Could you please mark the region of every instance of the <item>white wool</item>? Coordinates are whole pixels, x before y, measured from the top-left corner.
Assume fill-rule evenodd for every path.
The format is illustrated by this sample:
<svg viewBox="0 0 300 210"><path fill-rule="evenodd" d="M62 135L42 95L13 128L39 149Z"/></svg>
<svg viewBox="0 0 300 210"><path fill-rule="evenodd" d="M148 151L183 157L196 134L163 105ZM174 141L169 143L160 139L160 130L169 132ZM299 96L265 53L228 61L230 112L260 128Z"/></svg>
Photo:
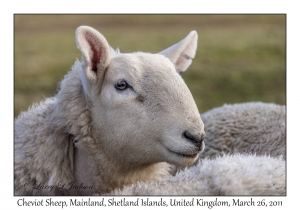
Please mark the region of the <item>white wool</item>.
<svg viewBox="0 0 300 210"><path fill-rule="evenodd" d="M285 162L282 157L274 158L267 156L245 155L236 154L234 155L227 155L213 159L214 160L206 159L202 160L196 165L179 172L173 177L166 178L158 182L142 183L141 182L128 186L121 190L115 190L108 195L134 195L138 196L143 195L190 195L194 196L203 195L211 195L215 196L226 195L258 195L262 196L275 195L286 195L285 174Z"/></svg>
<svg viewBox="0 0 300 210"><path fill-rule="evenodd" d="M270 103L254 102L247 102L249 103L231 104L212 109L200 115L205 125L205 134L206 132L205 143L206 147L204 151L201 155L202 159L204 157L212 158L223 154L250 153L260 155L270 155L274 157L282 155L285 160L286 142L286 107L284 106Z"/></svg>

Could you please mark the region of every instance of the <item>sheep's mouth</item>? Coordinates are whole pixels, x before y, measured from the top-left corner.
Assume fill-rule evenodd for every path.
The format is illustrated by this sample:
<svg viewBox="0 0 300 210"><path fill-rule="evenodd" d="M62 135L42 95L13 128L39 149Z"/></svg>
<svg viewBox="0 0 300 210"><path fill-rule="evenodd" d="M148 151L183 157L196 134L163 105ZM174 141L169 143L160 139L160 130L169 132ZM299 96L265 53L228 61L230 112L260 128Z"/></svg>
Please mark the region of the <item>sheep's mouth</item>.
<svg viewBox="0 0 300 210"><path fill-rule="evenodd" d="M170 152L178 156L185 158L196 158L198 154L198 152L193 154L185 154L180 152L176 152L171 150L169 150Z"/></svg>

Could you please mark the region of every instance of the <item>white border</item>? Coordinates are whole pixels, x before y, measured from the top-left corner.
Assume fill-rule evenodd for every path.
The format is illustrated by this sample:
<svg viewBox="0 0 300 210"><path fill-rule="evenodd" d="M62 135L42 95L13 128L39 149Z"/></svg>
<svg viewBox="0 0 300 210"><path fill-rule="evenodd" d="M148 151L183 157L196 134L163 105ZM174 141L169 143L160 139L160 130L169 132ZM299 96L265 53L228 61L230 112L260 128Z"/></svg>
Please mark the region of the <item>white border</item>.
<svg viewBox="0 0 300 210"><path fill-rule="evenodd" d="M246 13L276 13L287 14L287 133L287 161L288 159L287 197L275 197L284 202L283 208L298 206L300 201L298 201L299 175L299 137L299 124L297 120L299 116L300 105L299 100L300 93L299 80L299 33L300 17L297 3L292 3L285 1L261 1L256 0L248 1L193 1L189 0L181 1L165 1L159 0L145 1L118 1L114 0L106 1L59 1L55 0L46 2L29 0L25 1L5 1L1 3L1 16L0 20L1 28L0 38L1 54L1 61L2 65L1 70L2 77L1 88L1 94L4 98L1 102L1 114L2 118L1 123L2 138L1 167L1 206L6 207L17 207L16 201L20 197L13 197L13 115L13 36L13 15L16 13L85 13L182 13L201 13L205 14L212 13L239 13L237 14ZM232 199L231 197L224 197L223 200ZM60 199L69 201L70 197Z"/></svg>

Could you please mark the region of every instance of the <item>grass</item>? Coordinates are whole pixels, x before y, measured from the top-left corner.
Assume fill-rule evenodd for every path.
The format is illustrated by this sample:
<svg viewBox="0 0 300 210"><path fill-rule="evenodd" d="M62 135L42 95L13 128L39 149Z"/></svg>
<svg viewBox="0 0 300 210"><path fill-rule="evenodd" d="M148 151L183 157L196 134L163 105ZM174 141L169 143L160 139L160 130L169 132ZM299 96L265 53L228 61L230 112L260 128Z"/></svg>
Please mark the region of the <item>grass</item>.
<svg viewBox="0 0 300 210"><path fill-rule="evenodd" d="M111 46L115 48L119 47L122 52L143 51L156 53L184 38L192 30L198 30L198 48L196 56L188 71L184 73L183 77L191 91L201 113L225 103L237 103L251 101L259 101L286 104L286 15L280 15L15 15L14 76L14 111L15 117L22 111L27 110L31 103L42 101L45 97L53 96L57 91L58 83L70 69L76 58L80 59L81 55L75 44L74 37L74 31L80 25L89 25L100 31L107 39Z"/></svg>

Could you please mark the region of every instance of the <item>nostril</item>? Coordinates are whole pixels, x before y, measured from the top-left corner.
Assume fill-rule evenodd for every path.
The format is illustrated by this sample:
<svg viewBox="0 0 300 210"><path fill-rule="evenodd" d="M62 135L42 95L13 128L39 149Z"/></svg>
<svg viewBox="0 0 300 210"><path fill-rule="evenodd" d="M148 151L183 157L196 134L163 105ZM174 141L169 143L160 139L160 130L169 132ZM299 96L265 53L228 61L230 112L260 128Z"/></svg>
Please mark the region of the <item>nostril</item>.
<svg viewBox="0 0 300 210"><path fill-rule="evenodd" d="M184 131L183 136L187 139L194 141L195 137L189 132L188 131Z"/></svg>
<svg viewBox="0 0 300 210"><path fill-rule="evenodd" d="M193 143L200 144L201 144L204 138L204 135L203 134L199 135L195 135L191 133L188 131L184 131L183 133L183 137L193 142Z"/></svg>

